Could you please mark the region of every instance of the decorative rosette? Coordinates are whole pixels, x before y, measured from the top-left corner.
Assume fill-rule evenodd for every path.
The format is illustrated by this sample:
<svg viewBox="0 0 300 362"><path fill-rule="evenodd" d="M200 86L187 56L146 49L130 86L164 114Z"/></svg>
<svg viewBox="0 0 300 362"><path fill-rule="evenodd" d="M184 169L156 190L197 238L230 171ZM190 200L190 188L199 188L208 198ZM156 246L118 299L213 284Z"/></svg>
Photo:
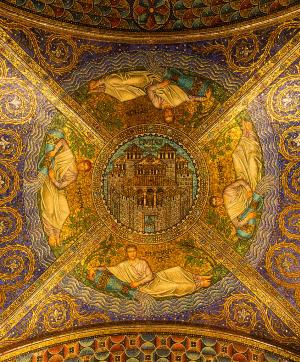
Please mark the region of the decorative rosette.
<svg viewBox="0 0 300 362"><path fill-rule="evenodd" d="M150 31L158 29L165 25L169 17L170 13L170 5L168 0L135 0L133 10L134 18L138 25L143 28Z"/></svg>

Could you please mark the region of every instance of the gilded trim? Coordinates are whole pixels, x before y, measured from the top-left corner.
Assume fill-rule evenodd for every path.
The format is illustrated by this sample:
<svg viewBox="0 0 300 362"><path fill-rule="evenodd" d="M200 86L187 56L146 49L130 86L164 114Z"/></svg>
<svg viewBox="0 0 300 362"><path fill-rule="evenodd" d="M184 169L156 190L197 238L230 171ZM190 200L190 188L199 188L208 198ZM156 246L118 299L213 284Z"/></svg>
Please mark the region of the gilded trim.
<svg viewBox="0 0 300 362"><path fill-rule="evenodd" d="M84 125L86 131L94 134L97 144L103 146L111 137L104 127L100 125L94 118L65 92L63 88L50 77L43 68L38 65L31 57L27 55L25 51L0 27L0 38L1 54L33 84L48 100L51 103L75 125L82 124Z"/></svg>
<svg viewBox="0 0 300 362"><path fill-rule="evenodd" d="M51 19L37 15L32 14L28 12L6 4L0 3L1 15L18 22L33 26L42 28L48 31L53 32L67 34L78 37L89 39L99 40L107 42L147 44L160 43L169 43L190 42L221 37L227 37L231 35L244 33L269 26L280 24L286 20L300 16L300 5L296 5L285 10L263 17L240 23L223 26L216 28L209 28L198 30L189 31L155 32L143 32L116 31L104 29L100 29L72 24Z"/></svg>
<svg viewBox="0 0 300 362"><path fill-rule="evenodd" d="M260 94L271 85L274 80L279 77L282 72L290 66L293 62L299 58L300 54L300 33L298 33L288 42L263 66L245 83L222 105L219 106L205 121L205 123L201 129L197 129L191 136L193 140L203 146L207 141L208 143L211 134L218 132L224 125L224 124L232 120Z"/></svg>
<svg viewBox="0 0 300 362"><path fill-rule="evenodd" d="M293 331L296 336L300 339L300 314L291 304L287 302L275 288L270 284L250 265L246 264L243 258L231 247L229 242L224 241L221 236L201 221L197 226L192 233L194 237L201 240L201 246L207 253L215 258L233 273L259 300L271 310Z"/></svg>
<svg viewBox="0 0 300 362"><path fill-rule="evenodd" d="M96 239L103 237L108 234L108 230L102 226L100 222L96 222L86 233L84 233L76 240L73 243L38 279L18 298L2 313L0 321L2 322L0 325L0 340L4 338L11 329L33 308L46 297L47 294L63 279L65 275L72 271L74 267L78 264L83 256L89 253Z"/></svg>
<svg viewBox="0 0 300 362"><path fill-rule="evenodd" d="M35 350L49 347L55 345L75 341L83 338L87 338L95 336L105 336L128 333L153 333L183 335L203 336L211 338L219 339L237 343L246 344L252 347L256 348L277 354L282 357L291 359L293 361L300 362L300 357L294 353L286 349L246 336L231 333L206 327L192 326L193 325L165 324L148 323L146 324L128 324L99 326L89 329L84 329L45 338L28 343L3 352L0 358L0 362L8 360L16 357L19 355L31 352Z"/></svg>

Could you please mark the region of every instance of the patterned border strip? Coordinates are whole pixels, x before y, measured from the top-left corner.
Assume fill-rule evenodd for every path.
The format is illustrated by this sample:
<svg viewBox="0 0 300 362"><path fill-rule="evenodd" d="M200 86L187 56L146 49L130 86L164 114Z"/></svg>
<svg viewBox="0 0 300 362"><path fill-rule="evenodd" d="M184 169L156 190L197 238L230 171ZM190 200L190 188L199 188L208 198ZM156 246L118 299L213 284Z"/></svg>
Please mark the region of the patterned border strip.
<svg viewBox="0 0 300 362"><path fill-rule="evenodd" d="M57 84L26 52L0 27L0 51L3 56L16 67L16 69L22 73L47 99L52 104L72 122L76 126L80 124L84 126L87 132L93 133L98 142L96 143L102 147L111 137L105 128L98 122Z"/></svg>
<svg viewBox="0 0 300 362"><path fill-rule="evenodd" d="M93 247L97 239L102 239L107 235L108 229L104 228L98 221L86 232L81 235L34 283L18 298L1 314L0 336L0 340L4 338L9 331L37 304L44 299L45 295L61 281L67 273L71 271Z"/></svg>
<svg viewBox="0 0 300 362"><path fill-rule="evenodd" d="M247 288L253 292L256 297L279 317L294 333L300 340L300 312L298 311L282 297L280 293L271 285L250 265L246 264L244 258L242 257L231 247L229 242L224 241L222 237L203 222L199 223L193 232L195 238L200 238L199 247L203 248L208 253L218 260L238 278Z"/></svg>
<svg viewBox="0 0 300 362"><path fill-rule="evenodd" d="M212 132L215 134L224 124L226 122L230 121L242 111L252 101L261 93L287 68L300 57L300 33L298 33L285 45L263 66L236 92L224 104L219 106L203 123L191 136L194 141L203 144L207 142Z"/></svg>
<svg viewBox="0 0 300 362"><path fill-rule="evenodd" d="M279 24L286 20L294 18L300 15L300 5L292 6L288 11L284 10L271 15L237 24L227 25L215 28L209 28L200 30L163 32L133 32L92 28L87 26L81 26L50 19L40 16L34 15L26 11L4 4L0 2L1 15L18 22L24 23L30 26L43 28L48 31L62 33L84 38L105 41L121 43L137 43L142 44L190 42L207 39L229 36L235 34L245 33L268 26Z"/></svg>
<svg viewBox="0 0 300 362"><path fill-rule="evenodd" d="M224 340L237 343L246 344L254 348L262 349L271 353L275 353L284 358L288 358L296 362L300 362L300 357L289 351L265 342L260 341L251 337L243 336L205 327L167 324L154 324L148 323L147 325L143 324L143 325L138 324L132 325L125 324L121 325L99 326L98 328L86 329L50 337L46 339L35 341L25 345L20 346L2 353L0 357L0 362L15 358L19 355L29 353L35 350L50 347L58 344L75 342L80 339L93 337L97 336L101 337L120 334L144 333L171 334L181 335L200 336Z"/></svg>

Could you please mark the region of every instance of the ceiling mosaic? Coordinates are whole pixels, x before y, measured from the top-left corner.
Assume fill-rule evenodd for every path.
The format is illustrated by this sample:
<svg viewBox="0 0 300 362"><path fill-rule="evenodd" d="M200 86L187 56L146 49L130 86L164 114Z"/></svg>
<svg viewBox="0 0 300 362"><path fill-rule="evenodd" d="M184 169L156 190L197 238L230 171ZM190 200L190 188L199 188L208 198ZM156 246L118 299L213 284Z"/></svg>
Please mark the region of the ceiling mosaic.
<svg viewBox="0 0 300 362"><path fill-rule="evenodd" d="M3 0L0 8L12 16L17 17L24 17L35 22L57 26L63 26L68 31L68 25L75 29L81 27L87 31L92 30L98 32L102 30L111 30L131 32L162 32L199 30L231 27L233 29L240 25L256 22L262 22L277 21L288 9L291 13L299 10L299 0L266 0L244 1L240 0L232 1L226 0L222 1L216 0L197 0L193 1L183 0L110 0L103 1L93 0L49 0L45 1L27 0Z"/></svg>
<svg viewBox="0 0 300 362"><path fill-rule="evenodd" d="M47 31L3 16L0 20L0 241L0 360L38 361L87 360L132 361L299 361L300 343L299 234L299 136L300 50L299 19L291 17L280 24L216 38L189 42L141 44L102 41ZM134 21L144 14L143 9L149 5L147 18L162 22L155 12L157 8L161 17L171 11L213 4L179 3L135 3ZM30 10L64 15L68 12L59 12L59 5L71 10L78 3L30 2ZM270 13L290 3L266 2L264 6L253 2L243 5L245 9L259 5L263 12ZM91 16L90 3L82 3L81 8ZM122 14L126 3L113 2ZM231 2L230 6L241 10L241 4ZM144 24L155 24L144 17ZM260 13L248 11L254 18ZM28 6L26 1L15 6ZM173 20L168 14L166 22Z"/></svg>
<svg viewBox="0 0 300 362"><path fill-rule="evenodd" d="M216 339L213 332L209 330L202 330L201 334L194 329L186 327L179 330L169 327L164 327L164 334L159 329L160 325L153 328L158 332L147 333L141 326L138 331L135 327L127 326L127 334L122 333L116 328L103 328L101 332L93 330L81 334L81 340L77 333L72 333L61 338L61 344L53 344L52 340L39 344L39 349L34 349L38 346L31 345L31 349L22 348L18 353L11 352L9 356L17 361L54 361L75 360L84 361L88 360L99 361L158 361L162 362L173 361L205 361L209 360L234 361L276 361L287 360L291 355L282 350L280 356L274 354L273 347L263 343L257 344L252 341L246 341L228 333L223 333Z"/></svg>

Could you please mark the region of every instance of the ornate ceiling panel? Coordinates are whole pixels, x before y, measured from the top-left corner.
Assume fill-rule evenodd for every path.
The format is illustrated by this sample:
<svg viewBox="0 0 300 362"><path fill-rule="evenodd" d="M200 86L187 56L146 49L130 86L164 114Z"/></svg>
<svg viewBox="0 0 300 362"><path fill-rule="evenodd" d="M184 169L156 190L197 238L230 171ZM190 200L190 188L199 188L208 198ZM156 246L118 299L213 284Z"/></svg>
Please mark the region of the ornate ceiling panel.
<svg viewBox="0 0 300 362"><path fill-rule="evenodd" d="M6 15L18 20L25 18L27 23L31 22L36 25L38 24L48 29L63 29L67 32L78 32L90 38L91 34L109 39L115 33L125 41L129 39L134 42L145 41L151 42L155 39L167 40L164 33L168 35L178 33L190 34L192 38L207 37L209 33L213 36L217 34L226 34L251 27L260 27L268 24L282 22L287 16L296 16L299 12L299 0L288 0L284 1L274 0L237 1L201 0L190 1L182 0L107 0L103 1L93 0L49 0L45 1L25 0L2 0L0 7ZM139 38L134 37L134 33L140 33ZM174 36L172 41L180 41ZM150 39L146 34L153 33Z"/></svg>
<svg viewBox="0 0 300 362"><path fill-rule="evenodd" d="M291 17L281 24L202 41L161 44L107 42L58 33L3 17L0 21L0 114L1 118L0 143L0 269L1 283L0 350L4 360L19 355L19 360L61 360L71 358L83 360L135 360L268 361L299 360L300 344L299 241L299 60L300 50L299 19ZM60 4L31 2L31 9L46 10ZM92 326L101 326L103 333L96 333ZM76 3L63 3L70 11ZM82 332L67 335L75 329ZM88 10L89 2L81 7Z"/></svg>
<svg viewBox="0 0 300 362"><path fill-rule="evenodd" d="M125 325L120 328L112 326L100 329L85 330L61 336L59 341L55 338L50 338L27 345L4 354L0 360L8 359L20 361L61 361L73 359L81 361L89 360L104 361L165 361L209 361L213 360L230 361L286 361L291 358L299 361L296 355L264 343L259 343L246 337L204 328L199 330L195 327L174 327L160 324L153 326L139 326ZM124 327L128 333L124 335Z"/></svg>

